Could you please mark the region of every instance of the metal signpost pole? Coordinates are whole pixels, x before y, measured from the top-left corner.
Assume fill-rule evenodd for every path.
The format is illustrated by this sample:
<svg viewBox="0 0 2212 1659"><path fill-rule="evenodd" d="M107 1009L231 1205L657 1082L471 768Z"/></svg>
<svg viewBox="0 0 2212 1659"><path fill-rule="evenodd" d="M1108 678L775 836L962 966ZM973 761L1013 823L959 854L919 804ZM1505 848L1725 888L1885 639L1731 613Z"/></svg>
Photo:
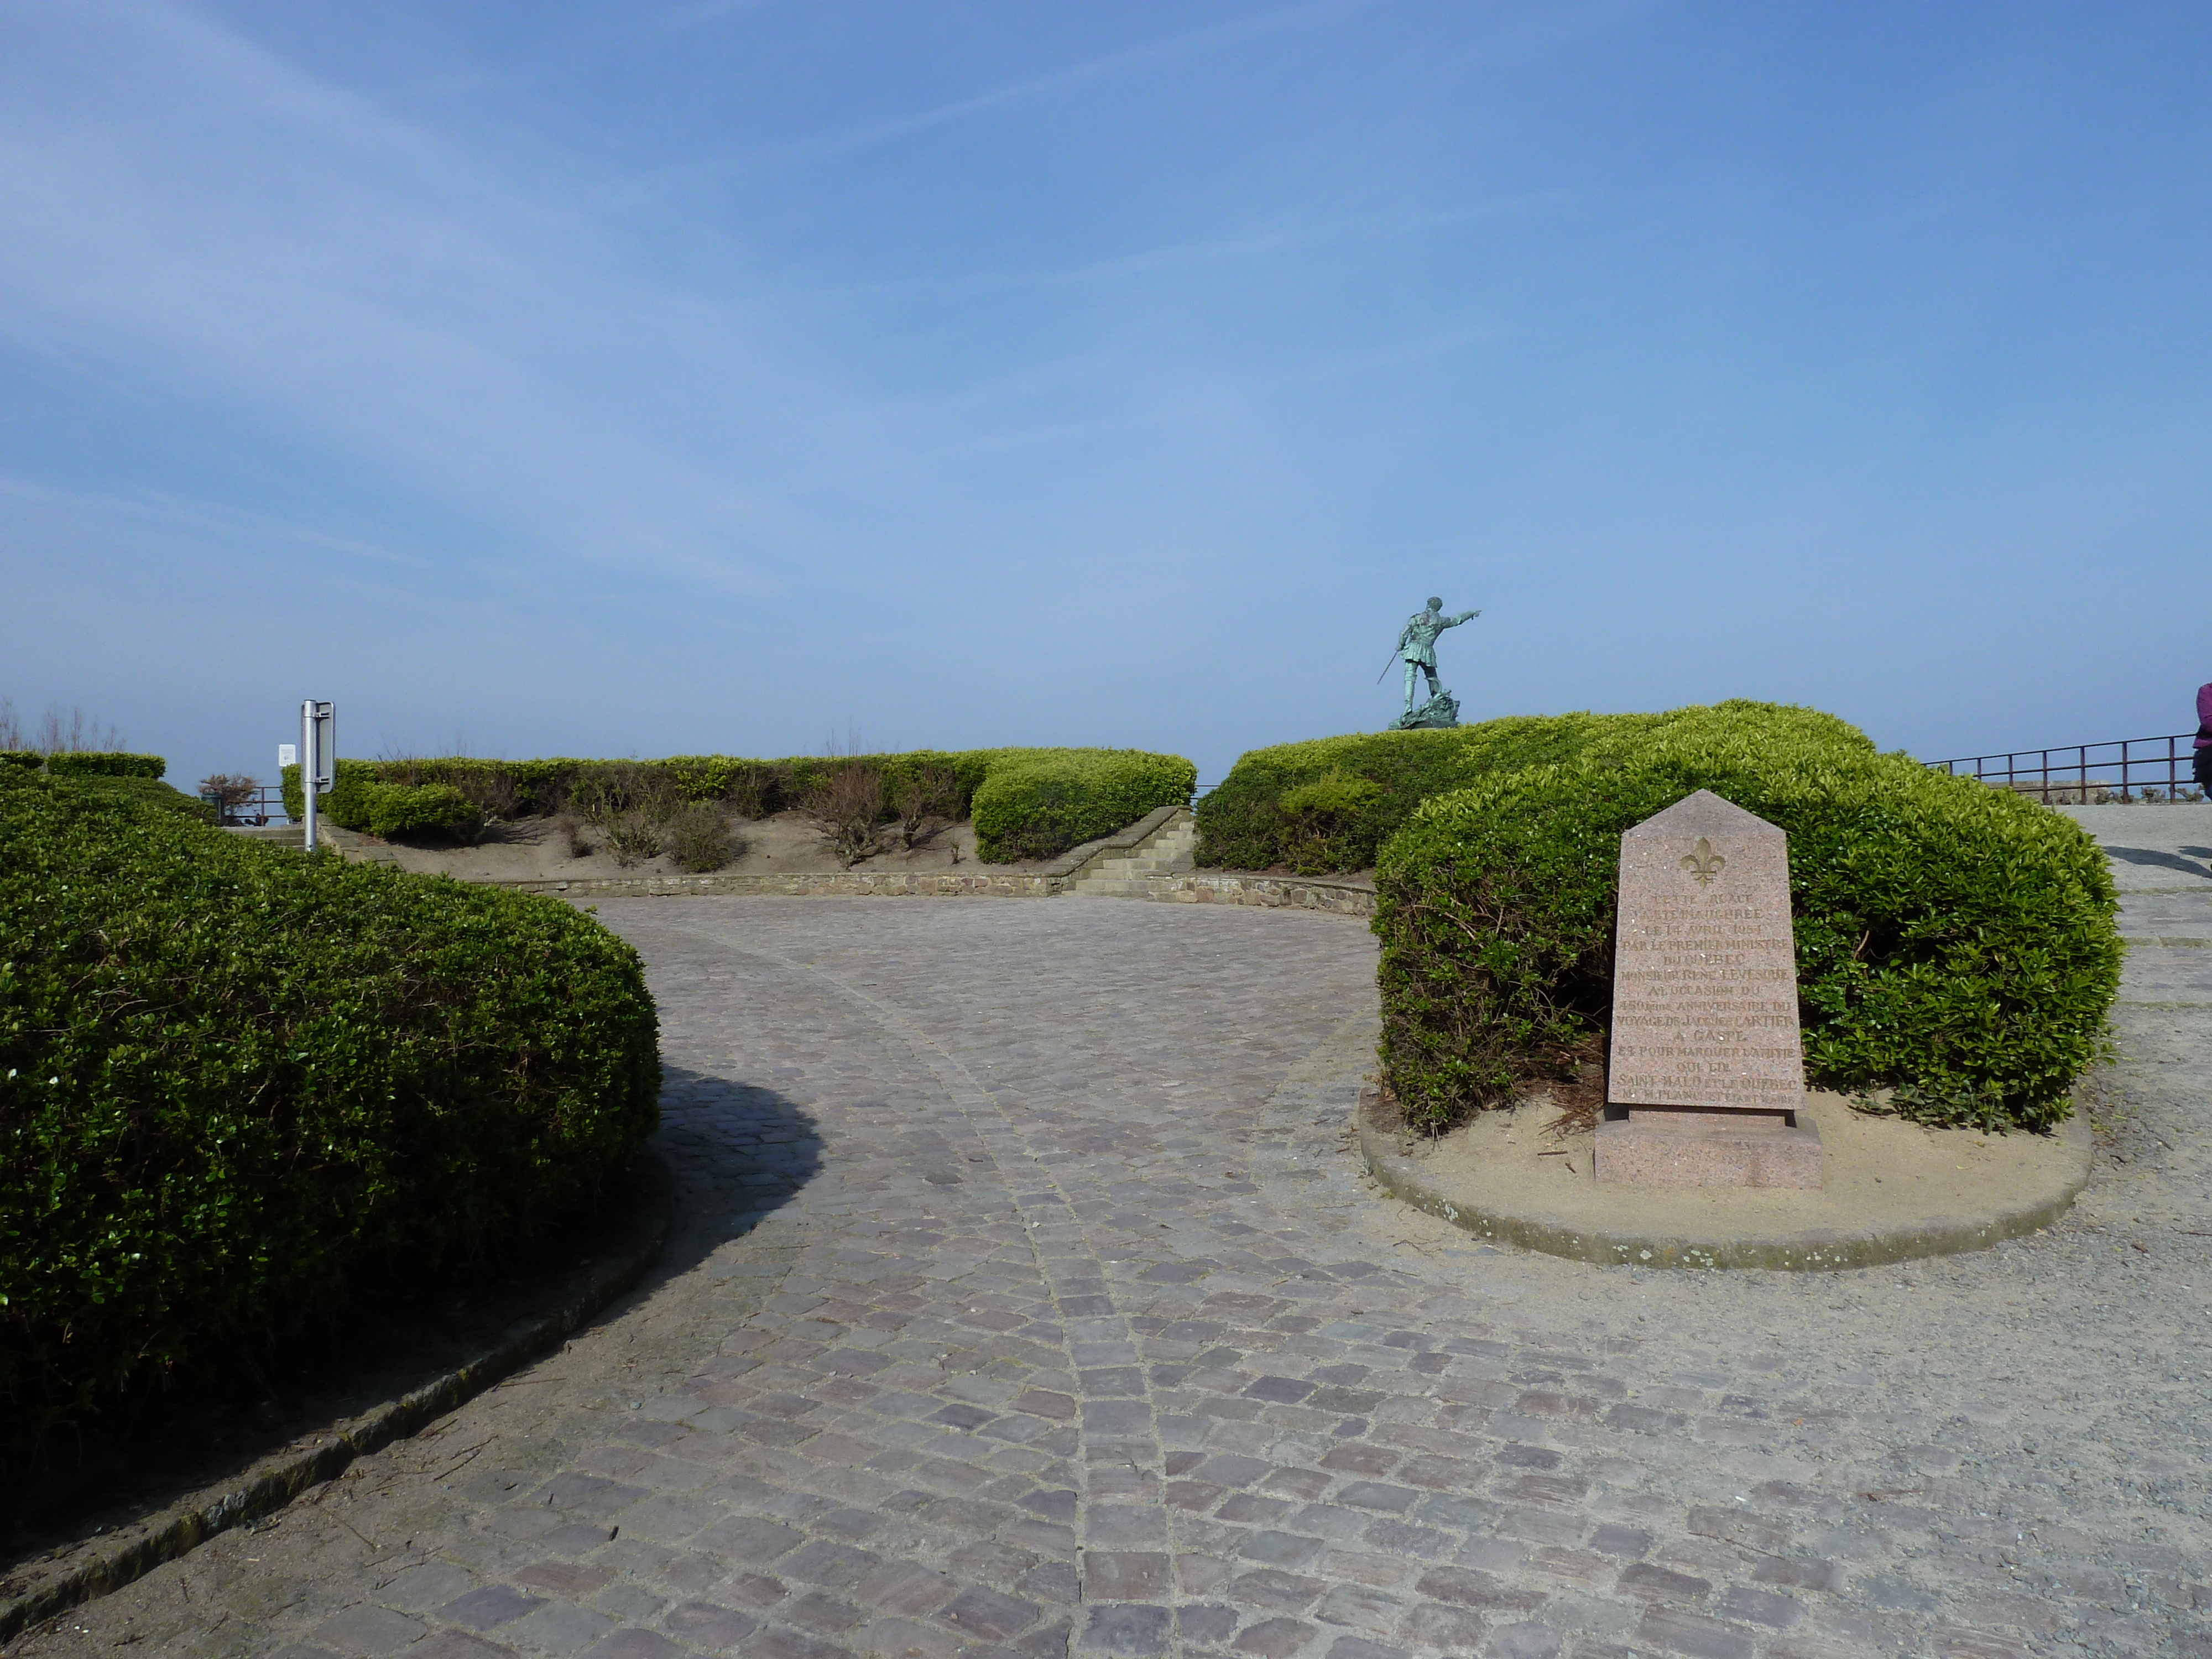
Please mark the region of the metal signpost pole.
<svg viewBox="0 0 2212 1659"><path fill-rule="evenodd" d="M313 851L318 847L318 792L335 784L334 703L311 699L302 702L300 758L303 804L304 841L307 850Z"/></svg>
<svg viewBox="0 0 2212 1659"><path fill-rule="evenodd" d="M317 848L317 781L320 768L318 752L318 707L315 700L304 700L301 709L301 779L304 805L303 816L305 848L311 852Z"/></svg>

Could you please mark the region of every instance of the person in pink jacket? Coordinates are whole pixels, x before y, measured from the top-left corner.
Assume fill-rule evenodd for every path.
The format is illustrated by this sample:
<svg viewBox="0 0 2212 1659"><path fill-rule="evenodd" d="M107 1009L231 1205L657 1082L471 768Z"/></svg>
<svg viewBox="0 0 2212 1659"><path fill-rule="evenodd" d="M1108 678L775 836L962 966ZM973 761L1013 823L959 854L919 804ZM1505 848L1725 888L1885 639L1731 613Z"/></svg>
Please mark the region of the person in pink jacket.
<svg viewBox="0 0 2212 1659"><path fill-rule="evenodd" d="M2209 799L2212 798L2212 684L2200 687L2196 697L2199 724L2194 740L2192 775Z"/></svg>

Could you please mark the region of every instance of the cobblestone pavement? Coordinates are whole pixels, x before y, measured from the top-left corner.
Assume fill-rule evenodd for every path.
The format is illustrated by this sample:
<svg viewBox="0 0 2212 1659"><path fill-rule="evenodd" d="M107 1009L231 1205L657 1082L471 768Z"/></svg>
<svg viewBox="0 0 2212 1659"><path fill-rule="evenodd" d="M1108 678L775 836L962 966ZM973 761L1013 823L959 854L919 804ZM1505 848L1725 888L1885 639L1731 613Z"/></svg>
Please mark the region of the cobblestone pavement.
<svg viewBox="0 0 2212 1659"><path fill-rule="evenodd" d="M2128 1058L2099 1082L2100 1176L2068 1224L1976 1255L1845 1274L1678 1274L1594 1267L1492 1249L1373 1192L1345 1149L1346 1118L1372 1048L1372 938L1337 916L1075 898L1043 901L704 898L602 905L651 964L671 1065L664 1146L686 1182L688 1225L655 1279L565 1350L252 1531L234 1532L19 1644L21 1653L368 1656L749 1654L766 1659L1184 1653L1367 1659L1421 1654L1794 1659L1844 1655L2212 1654L2205 1320L2212 1286L2212 1206L2188 1146L2202 1137L2212 951L2176 944L2139 951L2120 1025ZM2212 936L2212 897L2160 892L2159 937Z"/></svg>

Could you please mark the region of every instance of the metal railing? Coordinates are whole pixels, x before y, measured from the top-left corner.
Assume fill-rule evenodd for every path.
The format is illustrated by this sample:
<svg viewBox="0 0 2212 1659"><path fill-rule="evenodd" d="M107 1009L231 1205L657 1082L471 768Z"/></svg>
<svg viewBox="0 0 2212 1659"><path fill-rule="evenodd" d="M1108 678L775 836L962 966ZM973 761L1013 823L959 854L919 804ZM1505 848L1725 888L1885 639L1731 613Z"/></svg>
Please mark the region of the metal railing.
<svg viewBox="0 0 2212 1659"><path fill-rule="evenodd" d="M215 791L200 791L200 799L217 809L221 823L226 827L252 827L287 824L291 821L284 805L281 786L260 786L249 799L225 805Z"/></svg>
<svg viewBox="0 0 2212 1659"><path fill-rule="evenodd" d="M2109 800L2203 800L2206 797L2193 778L2194 732L2169 736L2087 744L1926 763L1930 767L2035 797L2046 804L2075 804Z"/></svg>

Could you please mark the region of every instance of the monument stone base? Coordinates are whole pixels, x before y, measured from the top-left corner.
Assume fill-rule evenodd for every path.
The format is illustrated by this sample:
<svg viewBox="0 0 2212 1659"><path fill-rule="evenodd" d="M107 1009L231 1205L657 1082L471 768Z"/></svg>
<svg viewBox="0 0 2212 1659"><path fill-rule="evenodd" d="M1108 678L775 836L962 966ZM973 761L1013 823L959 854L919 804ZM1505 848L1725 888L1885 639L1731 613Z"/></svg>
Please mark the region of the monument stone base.
<svg viewBox="0 0 2212 1659"><path fill-rule="evenodd" d="M1595 1132L1595 1180L1647 1187L1739 1187L1818 1189L1823 1186L1821 1140L1818 1130L1808 1122L1795 1127L1784 1114L1634 1109L1626 1119L1601 1122Z"/></svg>
<svg viewBox="0 0 2212 1659"><path fill-rule="evenodd" d="M1459 702L1448 690L1438 690L1425 703L1402 715L1393 728L1400 730L1455 728L1459 724Z"/></svg>

